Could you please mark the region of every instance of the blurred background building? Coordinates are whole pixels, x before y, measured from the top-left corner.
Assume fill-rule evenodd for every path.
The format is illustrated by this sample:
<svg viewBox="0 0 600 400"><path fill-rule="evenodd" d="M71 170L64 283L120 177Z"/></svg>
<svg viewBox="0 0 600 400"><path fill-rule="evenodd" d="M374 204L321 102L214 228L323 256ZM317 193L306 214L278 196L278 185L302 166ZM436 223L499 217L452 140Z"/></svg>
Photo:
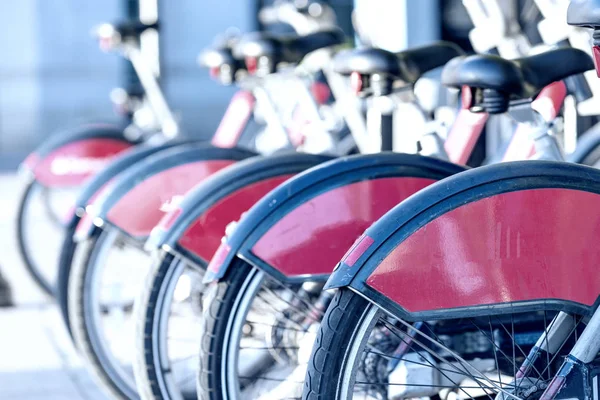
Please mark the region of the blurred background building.
<svg viewBox="0 0 600 400"><path fill-rule="evenodd" d="M21 0L0 2L0 23L4 33L0 43L0 169L12 169L36 146L50 135L83 121L115 119L108 93L114 88L131 83L132 73L125 60L114 54L103 53L91 35L91 29L100 23L119 21L139 15L139 7L157 7L160 26L161 83L170 105L178 114L185 132L194 137L208 137L214 130L234 88L225 88L211 81L208 74L196 65L196 56L216 35L233 26L242 31L261 29L256 11L273 0L181 0L173 1L155 0ZM460 0L328 0L336 12L341 27L349 34L353 34L351 16L354 7L371 9L373 15L365 14L366 24L381 46L396 50L440 38L451 39L469 48L467 37L471 24ZM535 21L526 15L528 1L518 0L518 8L526 21ZM377 9L385 9L386 13L377 13Z"/></svg>

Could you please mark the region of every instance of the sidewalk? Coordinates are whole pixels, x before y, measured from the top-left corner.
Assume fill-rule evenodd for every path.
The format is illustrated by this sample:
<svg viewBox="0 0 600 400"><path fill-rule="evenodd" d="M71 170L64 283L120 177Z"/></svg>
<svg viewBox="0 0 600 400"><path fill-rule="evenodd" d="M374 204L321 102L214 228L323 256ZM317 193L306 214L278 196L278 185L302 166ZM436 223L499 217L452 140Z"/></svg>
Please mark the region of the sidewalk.
<svg viewBox="0 0 600 400"><path fill-rule="evenodd" d="M14 219L21 190L18 178L14 175L0 175L0 240L2 244L0 255L0 268L12 287L16 307L4 309L0 307L0 399L5 400L74 400L83 399L98 400L106 398L95 385L76 353L60 317L57 307L37 288L26 273L16 252L15 225Z"/></svg>

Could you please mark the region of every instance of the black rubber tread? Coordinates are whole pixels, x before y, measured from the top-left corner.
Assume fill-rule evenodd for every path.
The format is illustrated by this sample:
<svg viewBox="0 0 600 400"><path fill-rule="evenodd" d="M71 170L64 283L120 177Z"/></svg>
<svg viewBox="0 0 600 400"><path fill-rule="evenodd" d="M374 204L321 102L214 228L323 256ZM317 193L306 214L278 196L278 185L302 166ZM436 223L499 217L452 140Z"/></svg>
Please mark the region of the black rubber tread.
<svg viewBox="0 0 600 400"><path fill-rule="evenodd" d="M54 285L43 276L36 266L34 261L28 251L25 243L26 239L24 236L25 231L24 227L26 214L28 209L28 204L31 199L30 198L35 192L38 186L43 187L37 180L33 179L27 183L19 200L19 207L17 212L16 225L16 233L19 253L21 257L26 270L41 290L48 295L54 297L55 289Z"/></svg>
<svg viewBox="0 0 600 400"><path fill-rule="evenodd" d="M70 272L68 300L69 302L69 316L70 326L75 345L79 351L87 365L89 371L95 379L100 388L106 392L111 398L129 400L133 399L137 400L139 397L132 397L127 395L113 380L104 368L95 350L86 325L85 306L85 293L89 288L86 282L88 274L92 271L89 268L92 257L94 257L95 250L101 248L103 241L107 239L106 232L95 236L78 245L78 250L83 252L80 263L74 263Z"/></svg>
<svg viewBox="0 0 600 400"><path fill-rule="evenodd" d="M221 377L222 359L223 349L228 344L224 343L225 334L230 318L230 311L238 298L243 295L242 290L248 280L254 277L250 277L253 267L247 263L236 258L233 265L229 268L226 276L218 282L212 284L206 289L201 334L200 361L197 384L199 400L229 400L224 397L221 389L223 384Z"/></svg>
<svg viewBox="0 0 600 400"><path fill-rule="evenodd" d="M2 274L1 268L0 271L0 308L6 307L10 307L14 306L12 291L11 285Z"/></svg>
<svg viewBox="0 0 600 400"><path fill-rule="evenodd" d="M160 317L165 291L179 266L180 261L168 254L163 257L156 258L152 264L144 282L144 286L134 305L134 314L136 329L136 347L134 363L134 371L137 387L141 398L146 400L155 399L170 399L170 393L161 386L162 372L155 361L160 355L156 353L158 347L154 345L155 337L154 328Z"/></svg>
<svg viewBox="0 0 600 400"><path fill-rule="evenodd" d="M152 354L152 326L156 317L155 311L159 295L159 291L171 262L164 259L155 259L150 268L145 280L143 288L135 302L134 307L134 315L136 331L136 348L134 362L134 374L139 393L142 399L160 399L161 393L154 366Z"/></svg>
<svg viewBox="0 0 600 400"><path fill-rule="evenodd" d="M70 275L75 256L78 252L77 243L73 238L76 232L77 225L67 229L61 248L58 263L56 294L55 298L62 316L64 322L70 337L73 337L70 324L68 311L69 307L68 292L69 294L69 283Z"/></svg>
<svg viewBox="0 0 600 400"><path fill-rule="evenodd" d="M337 384L341 381L344 357L355 331L358 327L363 315L367 311L369 303L363 298L348 289L340 289L333 299L324 316L319 328L307 370L302 399L307 400L335 400L337 389Z"/></svg>

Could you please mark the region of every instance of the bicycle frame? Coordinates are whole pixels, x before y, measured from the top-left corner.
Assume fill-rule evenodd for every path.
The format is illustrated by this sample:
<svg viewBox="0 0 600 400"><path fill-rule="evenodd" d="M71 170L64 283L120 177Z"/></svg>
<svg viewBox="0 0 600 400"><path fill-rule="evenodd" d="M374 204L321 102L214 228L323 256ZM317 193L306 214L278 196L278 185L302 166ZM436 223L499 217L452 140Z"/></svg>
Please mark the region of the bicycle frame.
<svg viewBox="0 0 600 400"><path fill-rule="evenodd" d="M128 41L123 44L122 51L125 57L130 60L143 88L149 105L153 112L162 135L164 135L165 140L173 139L179 135L180 131L178 124L168 104L152 70L150 69L141 52L137 44Z"/></svg>
<svg viewBox="0 0 600 400"><path fill-rule="evenodd" d="M479 53L485 53L496 49L500 55L505 58L516 58L528 53L531 47L525 36L521 33L514 14L516 8L513 0L503 2L496 0L463 0L463 4L467 11L474 25L474 29L469 33L469 38L475 51Z"/></svg>
<svg viewBox="0 0 600 400"><path fill-rule="evenodd" d="M211 141L214 146L225 148L233 148L238 144L243 132L247 126L249 121L252 116L256 103L256 99L252 92L247 90L239 90L232 98Z"/></svg>
<svg viewBox="0 0 600 400"><path fill-rule="evenodd" d="M124 58L130 61L144 91L144 102L151 111L154 120L145 128L149 130L153 130L153 124L160 130L161 134L165 140L174 139L179 133L179 126L170 108L158 83L156 75L148 60L145 59L140 46L140 38L121 38L116 29L110 24L103 24L95 29L95 33L99 40L103 49L107 51L111 50L119 52ZM136 114L144 114L144 107L134 112L134 124L136 121Z"/></svg>
<svg viewBox="0 0 600 400"><path fill-rule="evenodd" d="M239 83L241 89L233 98L212 140L212 144L219 147L233 147L237 145L253 113L265 122L266 130L256 138L256 146L261 154L269 154L283 147L293 147L300 151L315 154L324 153L344 155L351 151L355 145L353 139L356 129L351 129L352 136L339 141L330 133L330 128L322 118L319 107L321 106L311 91L314 84L309 83L312 70L303 65L279 70L275 73L262 77L247 77ZM349 125L353 124L347 120L362 122L360 113L357 108L353 110L346 110L342 115ZM338 100L337 94L330 84L330 78L336 79L333 75L326 75L328 86ZM338 110L342 110L337 103L333 105ZM340 92L339 76L336 84Z"/></svg>
<svg viewBox="0 0 600 400"><path fill-rule="evenodd" d="M266 128L266 138L256 137L256 146L262 154L269 154L283 147L289 146L308 153L334 153L335 144L323 124L315 100L311 95L308 87L302 79L288 71L275 73L263 78L249 78L241 85L242 89L234 95L210 143L218 147L231 148L237 145L253 113L257 113L264 120ZM279 104L278 99L283 94L289 99L293 99L293 106L283 110ZM316 125L318 135L313 135L305 129L307 124ZM281 87L285 87L285 93L278 93ZM293 114L293 110L300 110L301 114Z"/></svg>
<svg viewBox="0 0 600 400"><path fill-rule="evenodd" d="M361 114L359 101L356 96L352 93L347 83L342 76L333 72L331 64L322 69L333 94L336 100L334 107L338 115L342 115L351 132L354 141L361 154L369 154L379 152L381 148L378 144L367 132L366 122Z"/></svg>
<svg viewBox="0 0 600 400"><path fill-rule="evenodd" d="M452 127L444 144L444 148L449 160L458 164L466 165L475 145L482 132L489 117L488 113L472 113L469 109L472 103L471 92L470 88L462 88L462 107Z"/></svg>
<svg viewBox="0 0 600 400"><path fill-rule="evenodd" d="M289 143L300 151L316 154L320 153L343 154L349 152L349 148L338 149L335 141L320 115L317 102L311 93L309 84L299 73L297 67L287 70L282 70L275 74L265 77L255 91L256 96L263 100L259 105L270 128L275 127L279 134L287 138Z"/></svg>
<svg viewBox="0 0 600 400"><path fill-rule="evenodd" d="M504 166L483 167L451 178L442 186L438 185L424 190L392 210L367 230L346 253L327 282L325 289L348 287L393 315L408 321L483 315L492 307L499 313L535 310L538 304L560 311L548 331L541 336L515 378L524 377L540 355L539 348L553 355L571 331L573 321L568 313L576 310L591 317L583 333L541 399L564 398L592 398L592 378L600 372L595 359L600 349L600 312L597 308L600 298L600 279L593 279L594 260L584 239L576 243L567 238L574 230L590 232L583 237L595 238L600 199L598 187L600 175L597 171L562 163L544 164L514 163ZM546 87L527 108L539 115L529 126L522 125L516 135L529 138L543 158L561 159L556 139L547 133L566 95L566 87L562 81ZM574 206L586 216L557 215L568 204ZM534 254L544 254L551 263L542 267L535 260ZM419 282L430 282L427 294L414 279L418 276ZM475 288L460 285L462 279L478 283ZM483 268L492 259L502 268ZM419 265L419 274L413 274L412 265ZM504 221L492 227L488 224L494 221ZM536 236L536 232L544 232L544 237ZM553 216L543 219L540 213ZM418 287L419 293L411 292Z"/></svg>

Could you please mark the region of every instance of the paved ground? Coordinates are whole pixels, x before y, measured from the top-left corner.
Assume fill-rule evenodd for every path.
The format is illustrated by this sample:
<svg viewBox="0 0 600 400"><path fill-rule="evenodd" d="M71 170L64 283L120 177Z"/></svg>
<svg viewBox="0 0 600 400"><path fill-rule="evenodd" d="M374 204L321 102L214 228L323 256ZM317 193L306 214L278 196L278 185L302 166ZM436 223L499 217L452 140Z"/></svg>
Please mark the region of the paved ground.
<svg viewBox="0 0 600 400"><path fill-rule="evenodd" d="M29 399L33 400L100 399L106 398L97 388L85 370L72 345L61 320L57 309L47 297L43 295L31 281L24 270L16 251L16 244L14 230L14 222L20 188L18 178L13 175L0 175L0 267L13 287L16 304L14 308L0 309L0 399L4 400Z"/></svg>

